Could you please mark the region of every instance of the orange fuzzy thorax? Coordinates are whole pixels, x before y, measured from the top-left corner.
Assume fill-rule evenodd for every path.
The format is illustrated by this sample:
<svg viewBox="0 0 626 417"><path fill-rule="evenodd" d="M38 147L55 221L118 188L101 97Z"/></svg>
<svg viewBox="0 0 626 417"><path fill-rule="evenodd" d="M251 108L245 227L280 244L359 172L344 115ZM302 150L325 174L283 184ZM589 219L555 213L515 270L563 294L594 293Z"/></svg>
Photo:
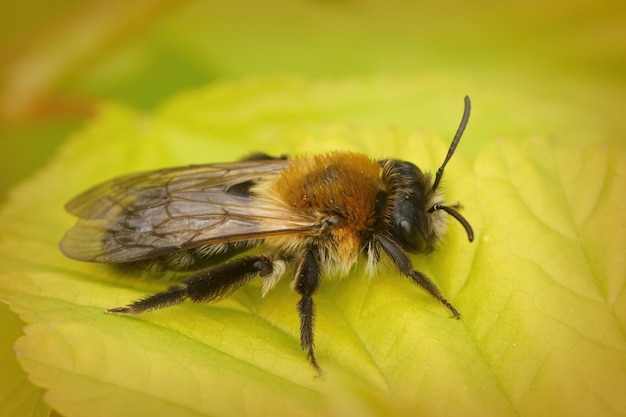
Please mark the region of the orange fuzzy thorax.
<svg viewBox="0 0 626 417"><path fill-rule="evenodd" d="M350 152L335 152L326 154L297 156L290 163L269 185L262 193L274 200L287 205L290 209L314 218L321 224L331 219L326 228L322 227L317 241L323 261L328 261L340 270L348 270L355 261L366 237L372 232L376 219L375 207L377 195L382 186L380 177L381 169L378 162L364 155ZM305 242L284 242L298 247Z"/></svg>

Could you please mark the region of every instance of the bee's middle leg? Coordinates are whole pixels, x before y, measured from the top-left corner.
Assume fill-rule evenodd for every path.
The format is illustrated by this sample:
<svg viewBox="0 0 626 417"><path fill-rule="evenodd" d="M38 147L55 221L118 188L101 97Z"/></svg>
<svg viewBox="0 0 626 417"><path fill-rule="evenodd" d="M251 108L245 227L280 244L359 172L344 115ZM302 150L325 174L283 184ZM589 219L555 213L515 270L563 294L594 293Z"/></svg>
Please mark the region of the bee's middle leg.
<svg viewBox="0 0 626 417"><path fill-rule="evenodd" d="M307 251L302 258L296 270L293 286L296 292L300 294L301 298L297 305L297 309L300 317L301 347L307 352L307 356L310 362L320 375L324 374L317 362L314 351L314 335L315 305L312 297L319 285L319 280L321 272L319 258L316 248Z"/></svg>

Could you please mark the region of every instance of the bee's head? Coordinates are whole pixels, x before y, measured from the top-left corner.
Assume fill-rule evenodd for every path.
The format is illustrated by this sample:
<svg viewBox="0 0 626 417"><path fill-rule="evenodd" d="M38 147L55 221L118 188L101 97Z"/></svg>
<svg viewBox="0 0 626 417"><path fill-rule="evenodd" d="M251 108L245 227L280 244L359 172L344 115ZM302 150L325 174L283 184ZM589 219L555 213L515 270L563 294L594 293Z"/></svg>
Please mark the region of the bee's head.
<svg viewBox="0 0 626 417"><path fill-rule="evenodd" d="M432 198L429 175L422 173L417 166L409 162L392 160L387 162L384 176L387 180L389 203L387 207L386 220L387 232L406 250L410 252L427 252L433 249L439 239L439 235L443 232L442 227L441 216L431 217L431 213L428 213L426 205Z"/></svg>
<svg viewBox="0 0 626 417"><path fill-rule="evenodd" d="M467 220L453 208L444 204L441 195L431 184L431 177L428 173L424 173L416 166L410 162L389 160L385 164L385 176L388 180L389 191L386 218L387 231L402 248L408 252L419 253L429 252L433 250L445 232L446 218L446 213L454 217L465 228L469 240L473 241L473 231Z"/></svg>
<svg viewBox="0 0 626 417"><path fill-rule="evenodd" d="M444 204L441 194L437 190L446 165L454 152L469 118L470 108L470 100L466 97L463 118L442 165L438 170L432 185L430 173L424 173L416 166L409 162L393 160L383 161L384 176L388 189L386 215L386 227L388 232L405 251L416 253L420 253L432 251L442 236L445 230L445 212L455 218L464 228L468 236L469 242L473 241L473 231L468 221L452 207Z"/></svg>

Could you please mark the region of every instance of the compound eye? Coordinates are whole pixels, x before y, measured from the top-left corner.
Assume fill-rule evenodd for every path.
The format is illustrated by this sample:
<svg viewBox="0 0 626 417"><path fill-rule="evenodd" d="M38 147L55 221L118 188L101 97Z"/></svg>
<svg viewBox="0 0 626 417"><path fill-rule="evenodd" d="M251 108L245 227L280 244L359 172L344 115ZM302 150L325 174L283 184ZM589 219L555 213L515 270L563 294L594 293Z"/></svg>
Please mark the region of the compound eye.
<svg viewBox="0 0 626 417"><path fill-rule="evenodd" d="M426 247L425 240L419 230L411 221L407 219L403 219L398 224L401 235L405 242L405 243L409 245L413 251L418 252L424 251Z"/></svg>

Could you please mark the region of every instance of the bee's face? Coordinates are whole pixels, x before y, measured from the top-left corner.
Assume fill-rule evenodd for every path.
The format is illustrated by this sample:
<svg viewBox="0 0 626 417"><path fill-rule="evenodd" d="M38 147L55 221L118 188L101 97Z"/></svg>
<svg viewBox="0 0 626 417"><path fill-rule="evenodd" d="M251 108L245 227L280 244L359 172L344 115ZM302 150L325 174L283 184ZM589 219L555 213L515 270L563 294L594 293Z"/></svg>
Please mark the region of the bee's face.
<svg viewBox="0 0 626 417"><path fill-rule="evenodd" d="M439 211L431 211L430 208L434 206L440 198L439 193L432 189L431 177L428 173L424 173L415 165L407 161L386 160L384 164L383 177L388 189L388 197L389 201L386 206L387 232L401 245L404 250L414 253L424 253L432 251L445 231L445 215Z"/></svg>

